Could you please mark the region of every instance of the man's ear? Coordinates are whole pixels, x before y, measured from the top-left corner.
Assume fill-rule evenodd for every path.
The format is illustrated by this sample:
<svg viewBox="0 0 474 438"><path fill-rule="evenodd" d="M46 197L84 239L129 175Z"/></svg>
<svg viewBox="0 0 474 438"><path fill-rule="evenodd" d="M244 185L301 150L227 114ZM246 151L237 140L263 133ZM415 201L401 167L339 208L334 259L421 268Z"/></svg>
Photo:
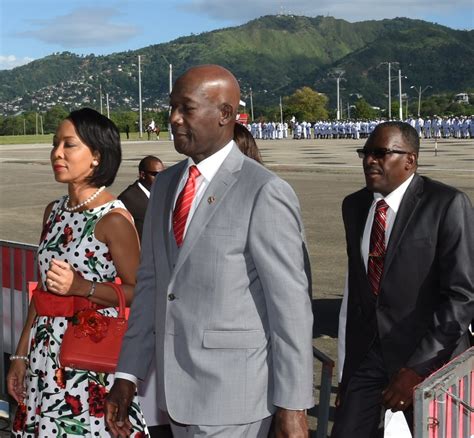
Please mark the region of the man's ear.
<svg viewBox="0 0 474 438"><path fill-rule="evenodd" d="M410 153L406 155L406 164L405 166L406 170L410 170L417 167L417 155L414 153Z"/></svg>
<svg viewBox="0 0 474 438"><path fill-rule="evenodd" d="M226 125L231 122L235 120L234 110L231 104L227 103L223 103L220 107L221 116L219 121L221 126Z"/></svg>

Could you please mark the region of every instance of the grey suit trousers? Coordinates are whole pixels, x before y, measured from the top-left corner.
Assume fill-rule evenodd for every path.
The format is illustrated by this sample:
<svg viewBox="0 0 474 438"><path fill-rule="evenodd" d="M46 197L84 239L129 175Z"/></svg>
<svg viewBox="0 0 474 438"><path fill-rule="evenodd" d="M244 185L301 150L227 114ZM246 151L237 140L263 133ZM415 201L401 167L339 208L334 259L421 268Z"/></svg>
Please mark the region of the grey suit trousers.
<svg viewBox="0 0 474 438"><path fill-rule="evenodd" d="M170 423L173 435L174 438L210 437L223 438L267 438L272 420L272 415L256 422L240 425L207 426L193 425L182 425L175 422L170 418Z"/></svg>

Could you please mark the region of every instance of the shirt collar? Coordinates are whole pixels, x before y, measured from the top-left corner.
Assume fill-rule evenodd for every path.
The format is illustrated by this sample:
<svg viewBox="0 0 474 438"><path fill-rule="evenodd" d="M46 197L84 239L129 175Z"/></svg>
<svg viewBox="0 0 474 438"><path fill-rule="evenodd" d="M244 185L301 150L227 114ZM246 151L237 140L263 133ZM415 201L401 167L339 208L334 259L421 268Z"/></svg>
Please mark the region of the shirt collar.
<svg viewBox="0 0 474 438"><path fill-rule="evenodd" d="M413 174L399 186L385 197L379 193L374 193L374 202L377 202L383 198L390 208L392 210L397 213L402 200L405 193L409 185L414 177L414 174Z"/></svg>
<svg viewBox="0 0 474 438"><path fill-rule="evenodd" d="M201 174L206 180L210 182L219 169L222 164L227 157L231 150L234 145L234 141L232 139L228 144L213 154L196 165ZM191 165L195 165L194 161L189 157L188 160L188 169Z"/></svg>
<svg viewBox="0 0 474 438"><path fill-rule="evenodd" d="M150 198L150 191L144 186L139 182L138 183L139 188L143 191L148 198Z"/></svg>

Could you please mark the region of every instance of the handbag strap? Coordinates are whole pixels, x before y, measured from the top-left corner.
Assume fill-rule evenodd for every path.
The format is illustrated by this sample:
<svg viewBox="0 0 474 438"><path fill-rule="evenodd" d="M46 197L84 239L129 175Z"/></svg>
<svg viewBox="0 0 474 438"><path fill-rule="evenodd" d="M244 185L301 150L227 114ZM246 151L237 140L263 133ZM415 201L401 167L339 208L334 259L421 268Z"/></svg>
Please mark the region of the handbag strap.
<svg viewBox="0 0 474 438"><path fill-rule="evenodd" d="M126 306L125 297L122 287L119 284L111 282L106 282L108 283L103 283L113 288L115 292L117 295L119 303L119 317L121 318L125 318L125 310Z"/></svg>

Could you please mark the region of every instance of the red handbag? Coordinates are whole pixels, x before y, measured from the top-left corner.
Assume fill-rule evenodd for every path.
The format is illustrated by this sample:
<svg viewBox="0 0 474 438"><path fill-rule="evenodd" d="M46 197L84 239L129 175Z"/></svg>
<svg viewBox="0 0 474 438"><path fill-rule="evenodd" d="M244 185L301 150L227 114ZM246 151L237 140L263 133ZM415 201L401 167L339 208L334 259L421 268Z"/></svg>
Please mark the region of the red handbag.
<svg viewBox="0 0 474 438"><path fill-rule="evenodd" d="M128 324L125 315L125 296L120 285L113 283L104 283L114 288L119 300L119 314L117 318L106 316L91 308L80 310L69 320L68 325L62 340L59 359L61 366L98 372L113 373L116 368L122 343L122 339L127 329Z"/></svg>
<svg viewBox="0 0 474 438"><path fill-rule="evenodd" d="M91 307L91 303L86 297L72 296L61 296L42 289L37 286L32 293L32 299L38 316L57 316L72 317L77 311Z"/></svg>

